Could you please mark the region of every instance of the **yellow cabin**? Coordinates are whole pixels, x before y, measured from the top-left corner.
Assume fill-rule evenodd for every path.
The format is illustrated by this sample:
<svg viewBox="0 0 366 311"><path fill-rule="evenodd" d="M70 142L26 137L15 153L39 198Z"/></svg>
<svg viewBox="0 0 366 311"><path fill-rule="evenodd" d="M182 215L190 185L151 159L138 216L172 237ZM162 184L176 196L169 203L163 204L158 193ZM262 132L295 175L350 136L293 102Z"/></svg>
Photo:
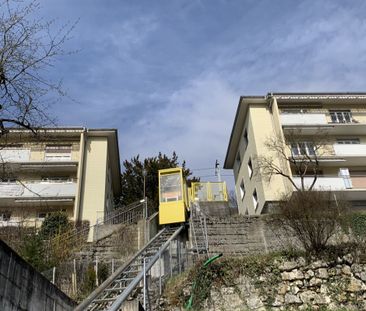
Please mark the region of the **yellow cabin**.
<svg viewBox="0 0 366 311"><path fill-rule="evenodd" d="M182 168L172 168L168 169L159 170L159 224L167 224L185 222L187 215L187 192L185 180L184 181Z"/></svg>

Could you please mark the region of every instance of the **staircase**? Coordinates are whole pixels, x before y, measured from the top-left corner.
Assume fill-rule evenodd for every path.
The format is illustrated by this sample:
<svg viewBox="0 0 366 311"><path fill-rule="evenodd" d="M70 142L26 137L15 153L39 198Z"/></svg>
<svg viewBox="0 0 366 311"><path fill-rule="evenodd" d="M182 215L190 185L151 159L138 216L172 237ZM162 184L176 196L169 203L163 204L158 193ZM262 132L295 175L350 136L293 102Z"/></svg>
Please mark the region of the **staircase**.
<svg viewBox="0 0 366 311"><path fill-rule="evenodd" d="M203 256L208 258L209 252L207 232L207 223L206 225L207 220L206 215L201 211L200 206L198 202L193 202L191 208L191 214L190 223L191 233L193 245L193 252L199 257Z"/></svg>
<svg viewBox="0 0 366 311"><path fill-rule="evenodd" d="M163 252L170 248L172 241L178 237L183 230L184 226L178 227L166 227L162 230L143 248L139 251L126 263L114 273L82 302L74 311L89 310L89 311L110 310L119 310L124 301L132 294L143 291L142 299L145 310L150 310L149 293L147 283L147 277L148 273L155 263L163 257ZM162 280L161 269L161 262L159 262L159 287L161 292L161 284Z"/></svg>

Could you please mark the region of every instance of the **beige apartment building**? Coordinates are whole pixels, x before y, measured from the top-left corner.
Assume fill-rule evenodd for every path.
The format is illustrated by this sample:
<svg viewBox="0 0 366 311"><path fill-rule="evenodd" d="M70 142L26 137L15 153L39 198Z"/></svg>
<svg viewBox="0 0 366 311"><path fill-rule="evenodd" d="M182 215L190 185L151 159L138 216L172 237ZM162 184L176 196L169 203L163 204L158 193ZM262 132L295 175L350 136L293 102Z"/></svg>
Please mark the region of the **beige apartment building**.
<svg viewBox="0 0 366 311"><path fill-rule="evenodd" d="M301 178L297 175L293 166L287 161L280 158L276 152L266 144L272 139L277 139L287 145L288 155L295 158L305 155L318 160L319 176L315 182L314 189L334 191L335 196L339 195L351 202L354 208L366 208L366 93L271 93L264 96L242 96L239 101L225 161L224 168L233 169L239 210L240 214L256 215L267 212L270 208L272 203L278 201L282 195L297 190L290 181L282 176L274 175L270 180L257 169L256 162L261 156L271 157L276 165L289 175L296 185L300 187ZM310 173L303 178L306 189L312 182L315 176ZM324 140L323 145L316 149L313 141L318 141L321 136Z"/></svg>
<svg viewBox="0 0 366 311"><path fill-rule="evenodd" d="M38 130L36 135L26 129L11 129L9 133L1 138L0 155L1 170L0 175L0 226L14 226L22 224L39 226L47 215L56 211L65 211L73 221L88 221L92 225L108 211L113 208L113 198L121 195L120 166L117 130L113 129L90 129L79 127L74 128L47 128Z"/></svg>

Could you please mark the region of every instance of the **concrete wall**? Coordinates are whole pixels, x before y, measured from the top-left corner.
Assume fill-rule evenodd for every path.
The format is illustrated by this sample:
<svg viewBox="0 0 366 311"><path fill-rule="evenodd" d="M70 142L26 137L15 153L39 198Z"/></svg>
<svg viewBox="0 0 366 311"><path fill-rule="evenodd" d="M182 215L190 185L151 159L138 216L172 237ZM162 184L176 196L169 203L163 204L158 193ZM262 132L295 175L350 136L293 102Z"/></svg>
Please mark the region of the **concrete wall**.
<svg viewBox="0 0 366 311"><path fill-rule="evenodd" d="M9 311L27 310L28 311L45 311L52 310L56 311L67 310L73 310L76 304L73 301L27 263L0 239L0 310Z"/></svg>
<svg viewBox="0 0 366 311"><path fill-rule="evenodd" d="M248 217L236 215L231 217L210 217L206 219L208 238L209 250L211 254L222 253L225 255L247 255L261 253L266 253L283 249L287 246L287 239L278 232L273 231L265 222L263 216L256 216Z"/></svg>
<svg viewBox="0 0 366 311"><path fill-rule="evenodd" d="M106 137L88 137L85 150L84 167L85 170L83 184L81 192L81 198L80 211L81 219L89 221L91 225L95 225L97 218L97 212L102 212L105 208L105 194L106 184L107 162L107 146L108 142ZM91 236L90 239L92 239L92 232L90 232Z"/></svg>

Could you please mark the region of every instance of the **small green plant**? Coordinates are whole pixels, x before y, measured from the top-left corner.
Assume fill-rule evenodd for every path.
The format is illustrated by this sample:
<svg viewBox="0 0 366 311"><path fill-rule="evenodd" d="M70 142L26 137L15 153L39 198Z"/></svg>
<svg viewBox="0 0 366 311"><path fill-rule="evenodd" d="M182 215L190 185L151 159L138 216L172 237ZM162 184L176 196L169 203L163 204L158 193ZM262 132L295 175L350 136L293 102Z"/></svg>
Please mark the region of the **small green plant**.
<svg viewBox="0 0 366 311"><path fill-rule="evenodd" d="M102 283L108 278L109 274L109 270L107 264L103 263L100 263L98 267L98 281L100 285Z"/></svg>
<svg viewBox="0 0 366 311"><path fill-rule="evenodd" d="M35 233L32 234L25 237L24 238L23 242L20 248L20 255L37 270L41 271L48 267L47 266L45 262L44 251L44 247L43 242L40 236Z"/></svg>
<svg viewBox="0 0 366 311"><path fill-rule="evenodd" d="M93 265L89 265L86 272L84 281L82 287L82 292L85 293L89 293L93 291L96 285L96 275L95 270Z"/></svg>

